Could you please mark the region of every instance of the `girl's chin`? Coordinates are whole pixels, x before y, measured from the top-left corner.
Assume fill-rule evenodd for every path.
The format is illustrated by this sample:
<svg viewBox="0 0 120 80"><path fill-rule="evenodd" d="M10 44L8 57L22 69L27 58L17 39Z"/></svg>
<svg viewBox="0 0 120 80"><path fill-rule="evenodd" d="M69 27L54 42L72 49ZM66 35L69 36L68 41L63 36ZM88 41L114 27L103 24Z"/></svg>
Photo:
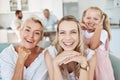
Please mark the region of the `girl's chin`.
<svg viewBox="0 0 120 80"><path fill-rule="evenodd" d="M93 29L89 29L88 32L94 32L94 30Z"/></svg>

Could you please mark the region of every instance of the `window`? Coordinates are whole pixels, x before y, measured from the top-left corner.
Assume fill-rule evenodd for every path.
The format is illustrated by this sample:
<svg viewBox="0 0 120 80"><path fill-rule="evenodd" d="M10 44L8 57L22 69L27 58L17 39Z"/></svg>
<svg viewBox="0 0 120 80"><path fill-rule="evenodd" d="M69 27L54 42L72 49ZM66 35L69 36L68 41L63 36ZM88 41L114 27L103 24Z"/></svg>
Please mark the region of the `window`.
<svg viewBox="0 0 120 80"><path fill-rule="evenodd" d="M79 18L79 7L78 2L66 2L68 3L63 3L63 14L64 16L68 15L72 15L76 17L78 20Z"/></svg>
<svg viewBox="0 0 120 80"><path fill-rule="evenodd" d="M18 9L23 11L27 11L28 9L28 0L10 0L10 11L16 11Z"/></svg>

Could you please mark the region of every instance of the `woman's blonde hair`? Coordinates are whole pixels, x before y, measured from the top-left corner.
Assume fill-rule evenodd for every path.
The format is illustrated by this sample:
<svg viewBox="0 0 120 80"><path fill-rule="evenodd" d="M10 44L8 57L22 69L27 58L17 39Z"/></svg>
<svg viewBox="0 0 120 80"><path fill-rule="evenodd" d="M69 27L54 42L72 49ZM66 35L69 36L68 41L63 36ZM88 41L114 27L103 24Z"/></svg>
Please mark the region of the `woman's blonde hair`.
<svg viewBox="0 0 120 80"><path fill-rule="evenodd" d="M101 20L103 20L103 29L104 29L108 32L108 36L109 40L111 39L110 26L109 19L106 13L103 12L100 8L96 7L90 7L83 12L82 21L83 23L83 19L86 14L87 11L91 9L96 10L100 12Z"/></svg>
<svg viewBox="0 0 120 80"><path fill-rule="evenodd" d="M57 27L56 37L55 40L53 41L53 44L56 48L58 52L58 56L63 51L63 48L59 45L58 38L60 36L58 34L59 34L59 27L60 27L60 25L63 21L72 21L76 23L78 30L79 35L78 36L79 37L79 42L78 45L76 45L76 48L74 50L82 54L81 55L84 55L84 42L83 42L82 32L81 32L80 24L79 21L73 16L72 15L65 16L59 22ZM75 74L78 77L79 74L80 65L78 64L77 65L73 65L74 67L77 67L74 72ZM66 27L69 27L69 26L66 26ZM78 67L79 66L79 67ZM79 69L78 68L79 68Z"/></svg>

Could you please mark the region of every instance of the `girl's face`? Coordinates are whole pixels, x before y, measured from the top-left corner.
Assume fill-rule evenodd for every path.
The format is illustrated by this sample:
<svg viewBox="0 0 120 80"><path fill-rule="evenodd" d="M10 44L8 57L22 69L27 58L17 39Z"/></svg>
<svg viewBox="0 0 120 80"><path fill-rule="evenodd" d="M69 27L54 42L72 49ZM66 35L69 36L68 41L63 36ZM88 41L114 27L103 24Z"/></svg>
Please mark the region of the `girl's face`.
<svg viewBox="0 0 120 80"><path fill-rule="evenodd" d="M42 38L42 34L43 30L42 26L38 23L35 22L31 20L28 20L25 24L23 29L22 30L20 36L21 34L22 44L25 48L30 49L34 48Z"/></svg>
<svg viewBox="0 0 120 80"><path fill-rule="evenodd" d="M96 25L101 23L101 16L100 11L92 9L88 9L84 17L83 18L84 23L88 26L88 30L90 31L94 31L95 29L95 27Z"/></svg>
<svg viewBox="0 0 120 80"><path fill-rule="evenodd" d="M60 46L65 50L74 50L77 45L78 45L79 40L78 33L79 35L77 24L73 21L64 21L60 23L59 27L58 38Z"/></svg>

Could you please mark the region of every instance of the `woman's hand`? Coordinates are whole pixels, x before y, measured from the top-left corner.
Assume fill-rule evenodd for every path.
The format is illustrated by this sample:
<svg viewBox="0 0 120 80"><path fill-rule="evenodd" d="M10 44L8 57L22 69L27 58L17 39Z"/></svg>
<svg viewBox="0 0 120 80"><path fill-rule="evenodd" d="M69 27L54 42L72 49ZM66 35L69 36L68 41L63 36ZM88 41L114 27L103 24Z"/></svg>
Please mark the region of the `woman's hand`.
<svg viewBox="0 0 120 80"><path fill-rule="evenodd" d="M76 62L82 64L87 64L87 61L85 57L84 56L80 56L82 55L78 52L74 51L63 51L63 52L59 54L55 59L54 57L54 62L58 65L66 64L73 61L74 62Z"/></svg>
<svg viewBox="0 0 120 80"><path fill-rule="evenodd" d="M31 51L21 46L20 46L18 50L18 57L22 62L22 59L24 63L28 57L31 53Z"/></svg>
<svg viewBox="0 0 120 80"><path fill-rule="evenodd" d="M80 55L80 53L75 51L70 52L74 54L79 54L79 55L72 56L68 59L63 62L65 64L66 64L73 61L74 62L76 62L82 65L82 64L86 64L87 66L87 59L85 57Z"/></svg>

